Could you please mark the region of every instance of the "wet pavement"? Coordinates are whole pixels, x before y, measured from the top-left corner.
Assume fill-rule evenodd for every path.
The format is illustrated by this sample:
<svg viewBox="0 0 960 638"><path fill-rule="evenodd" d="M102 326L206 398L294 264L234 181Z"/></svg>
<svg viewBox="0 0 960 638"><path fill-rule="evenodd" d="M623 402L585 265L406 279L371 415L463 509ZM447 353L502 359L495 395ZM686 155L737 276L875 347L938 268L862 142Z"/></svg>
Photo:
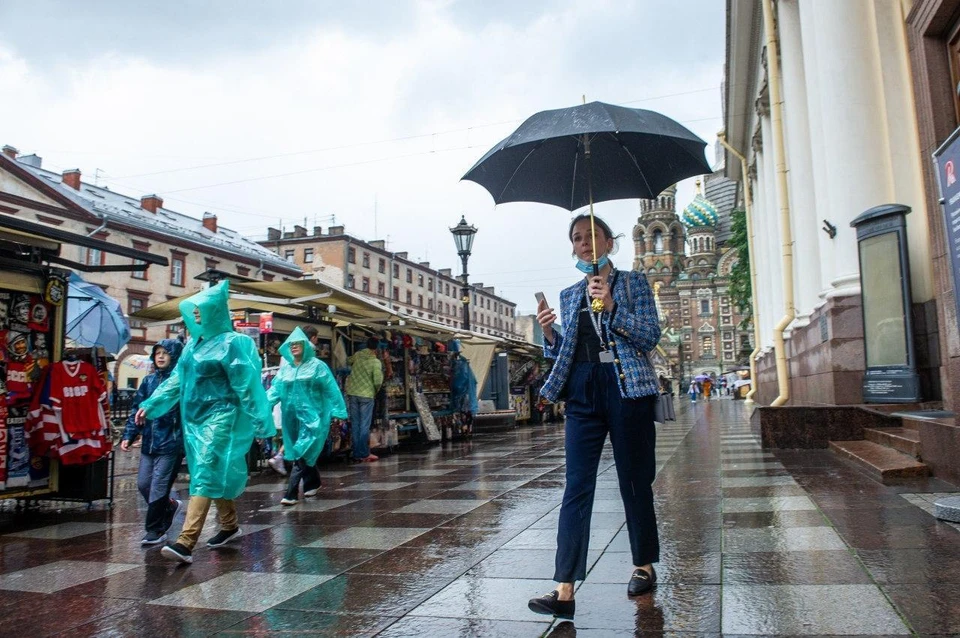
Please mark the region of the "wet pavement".
<svg viewBox="0 0 960 638"><path fill-rule="evenodd" d="M764 451L750 428L744 404L722 399L691 408L678 400L678 421L658 428L658 474L655 490L662 549L655 592L631 601L625 593L631 562L611 450L602 457L592 525L588 577L578 588L576 621L559 623L526 610L527 599L551 590L557 518L564 485L563 431L561 426L523 427L511 432L477 435L472 441L398 453L373 464L326 466L320 494L291 508L278 505L286 483L272 472L254 476L238 503L243 537L221 550L207 550L202 539L190 567L177 567L161 557L158 548L141 549L143 509L135 484L136 453L121 458L115 508L51 507L23 516L4 503L0 516L0 635L141 636L271 635L364 636L466 636L791 635L960 635L960 529L931 516L931 496L958 492L957 487L929 478L886 487L827 451ZM203 538L217 531L211 516Z"/></svg>

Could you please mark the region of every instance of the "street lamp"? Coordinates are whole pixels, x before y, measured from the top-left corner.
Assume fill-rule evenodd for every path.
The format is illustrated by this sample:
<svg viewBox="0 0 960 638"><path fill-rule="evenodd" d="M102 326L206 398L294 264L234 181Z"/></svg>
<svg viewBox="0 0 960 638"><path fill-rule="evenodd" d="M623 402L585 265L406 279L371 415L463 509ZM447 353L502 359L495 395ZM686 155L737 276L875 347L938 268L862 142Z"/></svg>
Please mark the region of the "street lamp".
<svg viewBox="0 0 960 638"><path fill-rule="evenodd" d="M465 216L462 216L461 220L458 225L450 229L455 241L458 253L462 262L462 296L461 300L463 305L463 328L470 331L470 320L469 309L470 297L469 293L467 263L472 250L473 241L478 229L465 221Z"/></svg>

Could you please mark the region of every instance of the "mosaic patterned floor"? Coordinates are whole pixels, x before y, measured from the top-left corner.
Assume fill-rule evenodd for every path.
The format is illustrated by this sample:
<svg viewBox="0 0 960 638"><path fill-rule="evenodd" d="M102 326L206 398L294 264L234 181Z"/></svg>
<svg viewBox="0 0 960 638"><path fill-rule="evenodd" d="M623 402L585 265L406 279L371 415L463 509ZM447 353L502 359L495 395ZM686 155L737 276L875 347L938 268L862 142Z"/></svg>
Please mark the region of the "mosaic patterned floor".
<svg viewBox="0 0 960 638"><path fill-rule="evenodd" d="M198 546L193 566L177 567L139 544L144 513L135 484L136 453L120 459L116 507L48 506L25 515L5 503L0 510L0 636L171 636L254 635L425 637L431 636L824 635L960 635L960 530L937 520L928 512L933 495L956 492L956 487L931 479L885 487L826 451L766 451L761 448L741 402L722 400L692 407L678 400L678 420L658 429L658 479L655 487L662 551L654 594L630 601L624 590L632 567L611 449L607 448L601 462L592 526L588 577L578 588L575 622L555 622L527 611L526 599L551 590L556 530L564 482L563 432L561 426L540 426L478 436L472 441L398 453L371 465L327 465L320 494L289 508L279 505L285 481L272 473L256 475L238 503L243 537L220 551ZM204 536L217 531L212 513Z"/></svg>

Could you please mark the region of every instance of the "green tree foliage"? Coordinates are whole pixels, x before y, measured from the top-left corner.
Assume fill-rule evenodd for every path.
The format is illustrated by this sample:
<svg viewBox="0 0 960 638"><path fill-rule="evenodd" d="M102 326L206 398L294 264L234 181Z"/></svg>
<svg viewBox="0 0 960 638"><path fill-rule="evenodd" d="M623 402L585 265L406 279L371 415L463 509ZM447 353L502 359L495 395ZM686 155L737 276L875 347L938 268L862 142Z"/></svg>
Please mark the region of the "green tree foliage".
<svg viewBox="0 0 960 638"><path fill-rule="evenodd" d="M750 272L750 260L746 214L744 210L735 210L731 212L732 230L732 236L726 243L737 251L737 260L731 270L729 293L733 303L737 306L744 317L741 326L745 327L749 325L752 317L752 290Z"/></svg>

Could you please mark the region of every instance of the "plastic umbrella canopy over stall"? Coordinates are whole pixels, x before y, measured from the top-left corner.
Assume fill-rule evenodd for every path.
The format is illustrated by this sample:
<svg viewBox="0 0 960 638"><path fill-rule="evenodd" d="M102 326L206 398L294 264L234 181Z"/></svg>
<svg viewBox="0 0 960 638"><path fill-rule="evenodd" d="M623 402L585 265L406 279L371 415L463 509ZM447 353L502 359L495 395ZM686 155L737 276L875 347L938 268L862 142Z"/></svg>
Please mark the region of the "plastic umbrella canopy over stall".
<svg viewBox="0 0 960 638"><path fill-rule="evenodd" d="M89 347L102 346L107 353L116 354L124 347L131 337L129 325L119 301L111 297L98 286L85 281L77 275L72 273L68 282L66 337L78 344Z"/></svg>

